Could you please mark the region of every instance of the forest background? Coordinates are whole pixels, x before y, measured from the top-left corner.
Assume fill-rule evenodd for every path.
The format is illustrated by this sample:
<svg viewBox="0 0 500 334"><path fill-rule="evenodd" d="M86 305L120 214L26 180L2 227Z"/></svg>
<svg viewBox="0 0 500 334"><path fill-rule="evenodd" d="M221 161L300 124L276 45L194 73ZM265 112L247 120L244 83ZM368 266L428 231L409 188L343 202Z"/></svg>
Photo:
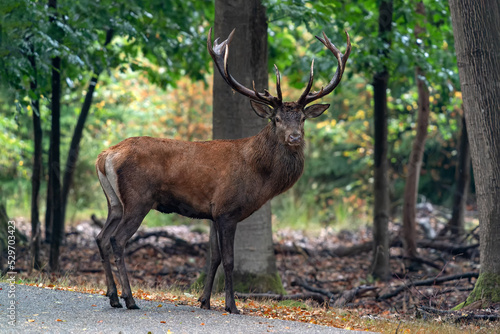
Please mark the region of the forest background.
<svg viewBox="0 0 500 334"><path fill-rule="evenodd" d="M128 137L143 135L188 140L210 140L212 135L212 65L206 50L206 37L215 15L213 1L145 1L128 3L49 0L47 5L27 0L1 3L0 48L0 131L0 205L13 217L34 216L46 225L44 239L50 241L58 227L51 226L51 221L61 221L63 229L95 215L105 217L106 203L95 174L94 161L100 151ZM268 41L268 73L274 73L272 64L276 63L283 73L282 86L285 100L296 100L308 79L311 60L315 59L315 88L328 82L336 65L314 37L324 31L340 49L344 51L346 29L352 37L353 51L341 84L335 93L322 100L332 106L321 118L306 122L306 168L303 176L291 190L272 201L273 230L288 228L317 231L323 228L336 232L370 226L373 220L376 145L375 85L381 77L387 79L387 184L391 222L401 225L410 161L420 122L422 87L427 91L427 123L417 190L417 202L437 204L449 219L456 202L456 193L468 210L475 210L475 189L469 177L470 162L461 158L468 155L461 94L448 1L413 0L391 1L282 1L266 0L261 3L266 8ZM146 226L161 226L169 224L192 224L191 220L175 215L162 215L153 211L145 219ZM478 225L478 219L468 219L458 232L461 236ZM54 188L61 192L62 210L53 210ZM54 219L54 211L63 219Z"/></svg>
<svg viewBox="0 0 500 334"><path fill-rule="evenodd" d="M105 29L81 14L76 27L67 25L65 38L74 38L68 48L42 33L44 14L30 2L16 4L34 11L41 24L36 26L30 14L14 24L18 30L38 27L32 38L35 43L46 46L48 54L60 53L65 59L61 109L61 161L66 161L74 128L88 89L87 84L95 67L106 65L96 86L92 108L87 120L73 182L68 198L67 223L72 223L95 214L104 217L107 207L95 175L94 161L100 151L128 137L143 135L189 140L211 140L212 69L204 44L214 8L202 1L199 10L181 27L168 29L163 36L146 34L126 21L117 23L113 45L103 48ZM375 0L355 4L297 1L267 3L269 22L269 66L275 63L282 69L285 100L296 98L307 79L311 59L316 58L316 76L326 81L333 71L332 60L314 41L311 32L325 31L339 47L344 44L342 30L348 29L353 39L353 53L343 82L335 94L323 99L332 105L321 119L306 122L307 148L305 174L293 189L272 201L277 227L306 228L328 226L337 229L369 223L373 198L373 90L369 70L385 64L369 50L377 49L377 9ZM420 200L451 208L458 155L462 110L451 23L446 1L429 1L427 19L415 16L414 1L400 2L395 9L394 37L391 48L389 95L389 119L388 126L391 204L394 210L401 207L411 144L416 132L417 98L414 70L415 65L425 67L430 91L430 121L419 186ZM3 71L19 86L10 88L4 79L1 95L2 117L0 173L2 198L10 215L26 215L30 210L33 148L32 105L26 90L31 74L26 59L3 59ZM42 92L51 77L39 75L41 99L41 122L43 133L43 165L47 167L51 114L49 109L50 97ZM160 215L152 211L145 221L151 226L173 223L187 223L186 219L176 215ZM419 48L413 30L418 20L425 20L427 33L419 42L426 48ZM158 29L147 10L137 7L139 23ZM41 182L42 213L46 195L46 182ZM74 5L80 11L89 7L83 0ZM180 4L172 1L172 10L184 11ZM49 171L44 167L42 179L47 180ZM4 22L3 33L10 29Z"/></svg>

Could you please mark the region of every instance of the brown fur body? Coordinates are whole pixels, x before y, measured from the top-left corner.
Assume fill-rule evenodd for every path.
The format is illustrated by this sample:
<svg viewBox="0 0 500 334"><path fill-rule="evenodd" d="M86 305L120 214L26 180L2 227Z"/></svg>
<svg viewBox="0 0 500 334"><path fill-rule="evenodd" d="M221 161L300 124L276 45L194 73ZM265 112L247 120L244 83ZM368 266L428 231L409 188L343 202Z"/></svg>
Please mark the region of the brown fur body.
<svg viewBox="0 0 500 334"><path fill-rule="evenodd" d="M104 151L98 156L96 167L102 174L106 175L105 161L109 158L117 175L119 197L124 207L131 205L145 205L164 213L177 213L188 217L215 220L222 215L226 215L238 221L245 219L273 197L289 189L299 178L303 171L304 159L302 146L289 146L278 142L273 134L275 128L271 122L257 136L235 140L218 140L203 142L190 142L148 137L135 137L129 138Z"/></svg>

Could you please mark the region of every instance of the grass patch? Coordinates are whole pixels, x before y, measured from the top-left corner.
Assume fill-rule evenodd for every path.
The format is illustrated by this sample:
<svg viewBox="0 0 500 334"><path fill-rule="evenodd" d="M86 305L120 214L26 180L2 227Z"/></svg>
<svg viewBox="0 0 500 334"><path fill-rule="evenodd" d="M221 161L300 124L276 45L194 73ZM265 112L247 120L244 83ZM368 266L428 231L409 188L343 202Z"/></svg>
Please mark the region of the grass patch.
<svg viewBox="0 0 500 334"><path fill-rule="evenodd" d="M308 308L308 305L301 301L293 300L283 300L278 303L279 306L288 307L295 307L304 308Z"/></svg>
<svg viewBox="0 0 500 334"><path fill-rule="evenodd" d="M290 228L296 230L306 230L313 233L327 226L332 227L335 231L346 230L355 230L366 224L367 218L363 208L355 208L349 203L341 200L333 201L333 205L323 208L307 196L302 200L296 200L293 194L286 193L272 200L272 210L274 218L273 225L275 230Z"/></svg>

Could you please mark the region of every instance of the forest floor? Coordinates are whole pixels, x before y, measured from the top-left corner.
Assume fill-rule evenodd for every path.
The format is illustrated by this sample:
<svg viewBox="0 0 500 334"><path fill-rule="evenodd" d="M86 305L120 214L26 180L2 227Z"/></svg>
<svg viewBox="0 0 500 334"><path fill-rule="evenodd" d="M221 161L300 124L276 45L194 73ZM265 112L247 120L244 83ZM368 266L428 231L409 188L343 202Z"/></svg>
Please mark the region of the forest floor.
<svg viewBox="0 0 500 334"><path fill-rule="evenodd" d="M341 328L397 333L455 333L464 332L500 333L500 304L485 310L473 306L466 310L451 312L451 308L465 301L473 287L479 271L479 254L477 229L470 232L462 242L451 243L445 239L425 239L423 230L418 241L420 261L410 269L402 254L401 242L398 238L398 224L391 224L392 238L391 261L392 279L386 283L375 281L370 277L371 233L369 229L335 232L326 228L311 236L300 231L282 230L273 234L277 265L287 296L267 294L238 294L238 306L244 314L314 323ZM141 228L127 246L127 267L135 297L149 300L168 301L178 304L198 305L197 298L199 291L191 288L199 277L205 265L208 233L199 227L181 226L170 226L159 228ZM55 275L37 271L29 273L28 248L16 249L18 282L48 288L65 289L104 294L105 279L94 237L100 230L94 221L84 221L69 229L61 254L62 274ZM16 222L19 229L29 235L29 224L21 219ZM215 309L223 310L223 296L218 296L212 302ZM48 259L48 245L43 245L42 259ZM437 229L437 223L431 219L432 225Z"/></svg>

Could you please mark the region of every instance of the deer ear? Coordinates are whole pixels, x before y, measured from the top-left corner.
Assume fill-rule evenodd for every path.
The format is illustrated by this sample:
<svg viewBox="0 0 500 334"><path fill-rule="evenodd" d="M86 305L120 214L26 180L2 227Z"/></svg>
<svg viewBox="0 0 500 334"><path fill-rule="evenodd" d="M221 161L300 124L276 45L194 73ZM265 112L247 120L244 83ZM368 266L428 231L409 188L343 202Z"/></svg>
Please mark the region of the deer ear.
<svg viewBox="0 0 500 334"><path fill-rule="evenodd" d="M259 117L266 118L270 118L273 114L273 109L266 105L255 101L254 100L250 100L251 105L254 111Z"/></svg>
<svg viewBox="0 0 500 334"><path fill-rule="evenodd" d="M304 113L307 118L314 118L319 116L325 111L329 108L330 104L315 104L308 107L304 110Z"/></svg>

